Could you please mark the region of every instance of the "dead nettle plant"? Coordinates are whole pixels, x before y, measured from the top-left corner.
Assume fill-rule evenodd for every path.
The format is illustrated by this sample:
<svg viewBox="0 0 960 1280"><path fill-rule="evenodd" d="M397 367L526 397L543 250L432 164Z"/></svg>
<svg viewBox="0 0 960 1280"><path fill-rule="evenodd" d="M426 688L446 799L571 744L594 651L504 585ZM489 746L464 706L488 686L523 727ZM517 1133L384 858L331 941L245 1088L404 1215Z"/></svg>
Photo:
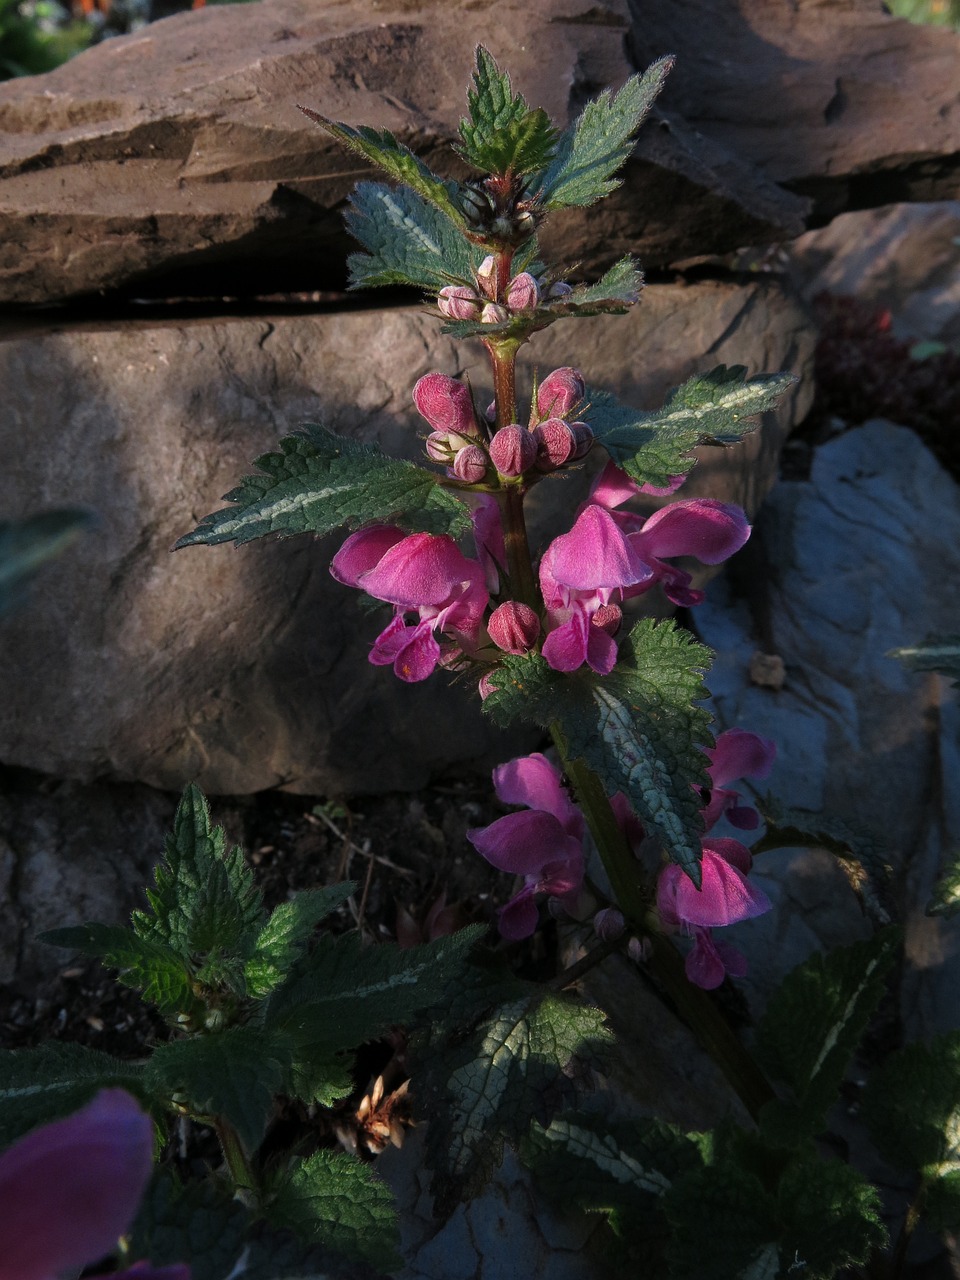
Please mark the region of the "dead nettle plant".
<svg viewBox="0 0 960 1280"><path fill-rule="evenodd" d="M898 936L883 907L883 855L842 829L766 803L766 830L751 848L734 836L758 830L761 816L734 783L769 775L775 745L745 728L713 734L704 680L712 655L675 621L629 620L628 602L658 587L673 604L691 609L703 598L676 558L720 564L749 538L746 515L730 503L681 496L697 445L733 446L783 394L793 377L721 367L690 379L654 411L625 406L572 366L552 370L517 393L517 350L554 322L629 310L643 285L636 262L624 257L594 284L569 284L564 267L540 262L537 230L552 210L591 205L614 190L637 133L671 66L668 58L592 103L563 131L521 97L481 47L456 150L477 175L463 184L438 177L389 133L308 116L396 185L362 181L351 197L346 223L362 248L349 259L352 286L403 285L428 291L447 335L480 342L489 357L495 398L480 406L467 382L430 372L412 390L427 429L421 466L311 424L285 440L178 547L350 530L330 566L335 579L390 608L368 657L407 683L432 678L438 667L474 684L491 718L541 726L553 749L506 762L493 772L497 797L513 811L468 835L477 852L519 886L497 917L504 944L483 951L478 927L407 950L318 929L353 886L302 894L267 916L238 850L229 855L197 789L187 789L149 904L126 930L89 925L55 931L47 941L101 957L165 1015L173 1034L143 1062L127 1063L72 1046L49 1046L0 1058L0 1128L9 1142L42 1120L74 1110L104 1086L126 1088L152 1113L167 1146L123 1256L191 1266L195 1278L337 1275L339 1265L392 1269L400 1261L389 1193L368 1167L318 1144L316 1121L350 1093L357 1046L402 1028L414 1113L430 1120L426 1149L439 1217L478 1191L510 1142L547 1196L604 1218L608 1247L623 1264L683 1280L897 1274L921 1212L939 1229L959 1225L960 1177L956 1171L960 1036L894 1055L872 1081L866 1113L883 1156L915 1175L916 1194L891 1259L876 1186L817 1142L897 954ZM652 1117L625 1121L587 1069L619 1052L602 1013L575 993L578 978L619 949L695 1031L750 1117L700 1134ZM746 1047L708 992L745 971L745 958L716 932L770 909L749 873L756 853L813 840L837 853L878 927L872 940L813 958L785 979ZM525 529L526 496L600 454L589 495L537 561ZM507 965L546 910L580 932L584 959L545 982L524 981ZM400 1133L398 1102L378 1087L363 1112L373 1149ZM217 1136L205 1158L173 1165L174 1137L188 1120ZM631 505L637 494L680 495L646 519Z"/></svg>

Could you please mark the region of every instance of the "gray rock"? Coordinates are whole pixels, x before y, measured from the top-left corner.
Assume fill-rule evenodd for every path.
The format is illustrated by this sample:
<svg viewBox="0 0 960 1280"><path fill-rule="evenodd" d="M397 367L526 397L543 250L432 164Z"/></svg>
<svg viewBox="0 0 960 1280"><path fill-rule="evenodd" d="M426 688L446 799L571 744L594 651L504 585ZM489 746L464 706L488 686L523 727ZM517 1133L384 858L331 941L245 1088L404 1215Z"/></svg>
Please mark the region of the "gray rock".
<svg viewBox="0 0 960 1280"><path fill-rule="evenodd" d="M359 594L332 583L326 568L339 539L191 548L170 556L169 549L251 469L251 460L306 419L380 442L387 452L416 456L422 429L409 398L414 379L431 369L470 373L481 388L487 379L482 350L439 339L436 321L416 309L358 311L310 318L85 327L28 335L0 344L0 368L7 391L0 510L10 519L49 506L83 503L99 512L100 528L42 572L29 603L0 623L0 653L7 681L0 717L0 761L75 779L120 778L174 790L194 779L210 793L238 794L278 786L305 793L352 794L419 787L435 772L514 754L523 744L494 732L463 683L451 689L443 675L411 687L365 661L379 622L361 607ZM631 316L571 322L534 341L524 358L543 367L579 362L590 378L640 404L657 404L665 385L720 362L747 362L752 372L789 367L807 374L813 343L801 311L769 280L745 288L709 283L684 289L650 287ZM758 435L701 465L709 491L754 507L769 485L782 436L807 408L809 379ZM569 510L571 491L547 484Z"/></svg>
<svg viewBox="0 0 960 1280"><path fill-rule="evenodd" d="M906 920L906 967L901 990L901 1013L911 1039L956 1026L960 1017L960 928L923 915L937 875L960 833L960 712L955 694L939 676L912 674L888 655L890 649L918 642L926 633L958 630L956 583L960 578L960 507L957 485L911 431L879 421L845 433L817 451L810 481L782 484L772 493L758 525L753 568L746 566L740 597L721 579L696 614L697 629L719 655L708 679L721 725L749 727L778 741L778 761L769 783L761 784L788 805L812 810L875 832L890 848L897 904ZM736 929L752 960L748 984L760 997L811 950L862 936L866 930L854 898L823 854L782 855L773 851L757 863L758 878L780 909ZM782 656L787 678L779 692L749 684L750 657L758 647Z"/></svg>

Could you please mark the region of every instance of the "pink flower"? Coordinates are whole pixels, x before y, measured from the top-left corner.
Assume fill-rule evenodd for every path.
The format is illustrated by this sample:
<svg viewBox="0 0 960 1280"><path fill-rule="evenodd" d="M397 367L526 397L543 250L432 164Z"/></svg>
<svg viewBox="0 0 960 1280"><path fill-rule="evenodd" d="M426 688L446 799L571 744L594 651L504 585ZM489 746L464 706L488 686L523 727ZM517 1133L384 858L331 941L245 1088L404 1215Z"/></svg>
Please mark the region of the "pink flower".
<svg viewBox="0 0 960 1280"><path fill-rule="evenodd" d="M759 824L759 816L753 807L740 805L740 792L725 788L725 784L742 777L767 778L776 759L776 746L774 742L748 730L734 728L719 734L715 747L706 751L711 762L707 771L712 783L703 813L706 830L710 830L723 815L732 826L744 830L754 830Z"/></svg>
<svg viewBox="0 0 960 1280"><path fill-rule="evenodd" d="M512 600L504 602L495 609L488 621L488 632L495 645L506 653L521 655L530 652L539 637L541 629L540 621L535 611L525 603Z"/></svg>
<svg viewBox="0 0 960 1280"><path fill-rule="evenodd" d="M511 813L484 828L467 831L467 837L483 857L499 870L526 877L524 888L499 911L499 930L504 937L514 941L530 936L537 928L538 916L535 898L539 892L557 897L563 904L574 908L583 882L583 817L564 789L558 772L544 756L538 753L506 763L493 771L494 790L502 803L528 806L527 812Z"/></svg>
<svg viewBox="0 0 960 1280"><path fill-rule="evenodd" d="M129 1228L152 1171L152 1123L133 1098L119 1088L101 1091L87 1106L72 1115L34 1130L0 1155L0 1280L53 1280L63 1272L75 1272L113 1251L120 1236ZM156 1270L141 1262L112 1280L189 1280L189 1270L184 1265Z"/></svg>
<svg viewBox="0 0 960 1280"><path fill-rule="evenodd" d="M457 320L472 320L477 318L480 312L480 298L474 290L466 286L451 285L441 288L438 295L438 307L442 314Z"/></svg>
<svg viewBox="0 0 960 1280"><path fill-rule="evenodd" d="M480 564L465 557L450 537L421 533L408 536L393 526L374 526L350 536L331 562L330 570L335 579L395 606L394 618L375 641L369 660L376 665L393 665L396 676L408 683L427 679L442 658L435 632L450 634L461 648L473 649L477 645L488 597ZM416 612L417 623L407 623L407 613Z"/></svg>

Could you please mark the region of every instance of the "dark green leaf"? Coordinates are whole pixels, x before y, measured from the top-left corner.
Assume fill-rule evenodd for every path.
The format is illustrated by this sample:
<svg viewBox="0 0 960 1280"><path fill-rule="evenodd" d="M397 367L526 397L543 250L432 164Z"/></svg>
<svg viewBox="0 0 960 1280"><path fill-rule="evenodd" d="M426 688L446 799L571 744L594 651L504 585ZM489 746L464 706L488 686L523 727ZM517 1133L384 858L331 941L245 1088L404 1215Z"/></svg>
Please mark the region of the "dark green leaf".
<svg viewBox="0 0 960 1280"><path fill-rule="evenodd" d="M562 316L587 316L605 313L624 313L637 302L643 285L643 276L632 256L626 256L617 262L593 285L576 286L567 297L549 303L549 312Z"/></svg>
<svg viewBox="0 0 960 1280"><path fill-rule="evenodd" d="M39 941L100 958L106 966L117 969L119 981L142 993L144 1000L152 1004L169 1020L175 1021L180 1014L194 1017L202 1013L202 1005L193 992L189 967L178 952L161 941L139 936L132 931L122 927L93 923L80 926L57 929L40 935Z"/></svg>
<svg viewBox="0 0 960 1280"><path fill-rule="evenodd" d="M198 1117L224 1117L234 1128L249 1154L258 1148L276 1094L280 1092L288 1072L292 1051L289 1040L282 1034L248 1026L234 1026L221 1031L169 1042L156 1048L146 1067L146 1083L157 1097L177 1100Z"/></svg>
<svg viewBox="0 0 960 1280"><path fill-rule="evenodd" d="M583 412L598 441L614 461L638 482L666 487L675 476L687 473L693 464L690 454L698 444L730 445L757 427L756 415L773 408L796 379L792 374L761 375L747 380L744 366L719 366L706 374L695 376L671 392L661 410L645 412L620 404L611 394L590 388L587 395L589 408Z"/></svg>
<svg viewBox="0 0 960 1280"><path fill-rule="evenodd" d="M300 106L301 111L342 144L380 168L392 178L402 183L440 211L455 224L464 226L464 217L455 200L457 184L445 181L431 172L411 150L399 142L390 131L363 127L356 129L342 123L329 120L308 108Z"/></svg>
<svg viewBox="0 0 960 1280"><path fill-rule="evenodd" d="M923 1202L922 1213L925 1220L934 1230L953 1233L960 1231L960 1170L955 1169L932 1181L927 1187Z"/></svg>
<svg viewBox="0 0 960 1280"><path fill-rule="evenodd" d="M143 1068L138 1064L124 1061L74 1043L51 1041L37 1048L0 1052L0 1147L6 1146L36 1126L68 1114L80 1108L103 1088L120 1087L142 1097L144 1093Z"/></svg>
<svg viewBox="0 0 960 1280"><path fill-rule="evenodd" d="M889 1056L870 1078L863 1100L863 1115L874 1143L883 1157L896 1167L911 1172L920 1172L925 1179L931 1180L960 1170L960 1030L935 1037L930 1045L910 1044Z"/></svg>
<svg viewBox="0 0 960 1280"><path fill-rule="evenodd" d="M267 1212L269 1219L275 1226L292 1228L304 1242L332 1249L349 1259L369 1262L385 1272L400 1267L398 1220L391 1191L366 1165L346 1154L320 1150L304 1160L295 1162L286 1178L276 1185Z"/></svg>
<svg viewBox="0 0 960 1280"><path fill-rule="evenodd" d="M761 1117L763 1129L771 1141L793 1146L802 1136L816 1134L823 1126L826 1113L836 1098L845 1068L883 994L886 975L894 962L898 945L898 931L887 928L870 940L824 953L816 953L789 974L772 997L758 1027L756 1053L770 1076L791 1086L793 1102L776 1101L767 1105Z"/></svg>
<svg viewBox="0 0 960 1280"><path fill-rule="evenodd" d="M887 656L898 658L912 671L918 672L935 671L945 675L953 681L954 687L960 688L960 635L928 635L922 643L916 646L899 648L890 651Z"/></svg>
<svg viewBox="0 0 960 1280"><path fill-rule="evenodd" d="M792 1265L798 1274L813 1280L829 1280L845 1267L864 1265L874 1252L885 1247L887 1236L881 1218L881 1204L878 1192L859 1172L837 1160L824 1160L811 1153L808 1157L792 1160L779 1183L778 1200L782 1229L780 1251L781 1275L787 1275Z"/></svg>
<svg viewBox="0 0 960 1280"><path fill-rule="evenodd" d="M954 917L960 910L960 849L957 849L948 857L931 899L926 909L926 913L931 916Z"/></svg>
<svg viewBox="0 0 960 1280"><path fill-rule="evenodd" d="M775 1246L779 1234L775 1201L758 1178L732 1159L706 1166L679 1179L664 1196L664 1208L672 1230L672 1238L667 1251L671 1266L670 1275L677 1280L728 1280L745 1275L774 1279L777 1270L769 1271L770 1246Z"/></svg>
<svg viewBox="0 0 960 1280"><path fill-rule="evenodd" d="M351 195L345 220L348 231L368 252L352 254L348 259L351 288L385 285L407 285L435 291L451 283L474 284L474 270L481 260L481 251L464 238L447 218L412 192L372 183L359 183Z"/></svg>
<svg viewBox="0 0 960 1280"><path fill-rule="evenodd" d="M522 175L542 168L550 159L558 136L545 111L528 107L522 96L513 94L509 77L501 72L491 55L480 45L476 55L477 68L473 80L473 89L468 92L469 119L460 120L460 134L463 146L456 148L466 161L484 173Z"/></svg>
<svg viewBox="0 0 960 1280"><path fill-rule="evenodd" d="M290 536L301 533L325 534L345 525L358 526L372 521L397 523L410 530L461 535L471 528L467 507L439 484L437 476L411 463L385 457L377 447L342 438L313 423L301 433L280 441L281 452L263 455L255 461L264 474L244 478L240 486L226 495L226 500L237 505L206 516L195 531L179 539L177 547L235 541L238 545L267 535Z"/></svg>
<svg viewBox="0 0 960 1280"><path fill-rule="evenodd" d="M18 522L0 522L0 615L17 602L29 578L44 564L66 550L94 520L92 513L77 509L62 509L39 514Z"/></svg>
<svg viewBox="0 0 960 1280"><path fill-rule="evenodd" d="M552 161L542 178L542 205L548 209L589 205L609 194L621 184L614 176L632 152L635 135L651 107L673 65L673 57L664 57L653 64L640 76L631 77L614 97L607 90L587 105L575 124L561 135Z"/></svg>
<svg viewBox="0 0 960 1280"><path fill-rule="evenodd" d="M629 799L641 821L660 836L669 855L699 884L702 828L699 799L693 785L708 786L704 748L712 745L709 713L694 704L707 697L702 678L712 655L671 621L644 619L636 624L621 645L619 664L604 678L584 668L570 675L552 671L541 657L507 657L493 679L495 688L483 706L501 725L518 718L545 726L559 725L572 760L581 759L601 779L608 796L621 792Z"/></svg>
<svg viewBox="0 0 960 1280"><path fill-rule="evenodd" d="M304 953L318 923L324 919L356 890L356 882L349 881L335 886L300 892L292 899L277 906L255 940L253 953L246 963L244 973L249 994L256 997L264 997L283 981Z"/></svg>

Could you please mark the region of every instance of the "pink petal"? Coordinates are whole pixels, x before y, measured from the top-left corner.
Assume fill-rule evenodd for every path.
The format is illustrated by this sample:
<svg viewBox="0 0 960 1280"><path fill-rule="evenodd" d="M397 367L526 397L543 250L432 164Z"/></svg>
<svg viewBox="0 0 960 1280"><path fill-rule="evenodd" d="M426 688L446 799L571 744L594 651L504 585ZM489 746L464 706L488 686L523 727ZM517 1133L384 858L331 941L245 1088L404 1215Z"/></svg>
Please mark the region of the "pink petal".
<svg viewBox="0 0 960 1280"><path fill-rule="evenodd" d="M467 837L481 855L498 870L521 875L539 875L543 867L554 862L582 858L582 841L569 834L553 814L539 810L529 810L524 812L506 815L485 828L468 830Z"/></svg>
<svg viewBox="0 0 960 1280"><path fill-rule="evenodd" d="M582 817L562 784L561 777L554 765L542 753L534 753L528 756L516 758L493 769L493 780L495 791L502 803L510 805L523 805L552 814L570 834L578 834L569 824L576 823L582 831Z"/></svg>
<svg viewBox="0 0 960 1280"><path fill-rule="evenodd" d="M482 577L479 565L465 557L450 537L419 533L404 538L386 552L375 567L363 576L360 584L367 593L378 599L390 602L405 608L419 608L426 605L440 606L446 602L454 589L464 581Z"/></svg>
<svg viewBox="0 0 960 1280"><path fill-rule="evenodd" d="M505 544L499 505L491 495L471 495L471 505L475 504L471 515L478 560L483 569L485 582L489 593L499 592L499 569L506 565Z"/></svg>
<svg viewBox="0 0 960 1280"><path fill-rule="evenodd" d="M771 905L765 894L751 885L744 874L729 862L722 852L720 840L710 842L714 847L704 846L701 864L702 887L699 891L685 874L677 883L674 902L675 913L683 924L706 928L719 927L757 916L770 909ZM737 841L730 841L730 845L738 845Z"/></svg>
<svg viewBox="0 0 960 1280"><path fill-rule="evenodd" d="M566 622L549 633L542 647L542 655L552 669L563 672L570 672L576 670L587 660L589 635L589 625L585 613L578 608Z"/></svg>
<svg viewBox="0 0 960 1280"><path fill-rule="evenodd" d="M574 590L594 592L599 588L617 588L646 581L653 576L651 568L639 556L607 510L595 505L589 505L580 514L570 532L555 539L551 546L550 568L557 581Z"/></svg>
<svg viewBox="0 0 960 1280"><path fill-rule="evenodd" d="M0 1159L0 1280L48 1280L62 1272L74 1272L112 1251L131 1223L152 1171L152 1122L131 1096L119 1089L103 1090L91 1103L71 1116L36 1129L4 1152Z"/></svg>
<svg viewBox="0 0 960 1280"><path fill-rule="evenodd" d="M678 501L662 508L647 520L640 535L635 535L634 545L641 554L662 557L692 555L707 565L720 563L742 547L749 537L750 527L745 514L739 507L710 499L691 499Z"/></svg>
<svg viewBox="0 0 960 1280"><path fill-rule="evenodd" d="M361 576L371 571L378 563L386 552L405 537L404 531L392 526L375 525L362 530L348 537L331 562L329 571L338 582L359 588Z"/></svg>
<svg viewBox="0 0 960 1280"><path fill-rule="evenodd" d="M530 936L535 932L539 919L539 913L534 898L535 890L531 887L526 887L498 911L498 928L501 935L509 941L518 941Z"/></svg>
<svg viewBox="0 0 960 1280"><path fill-rule="evenodd" d="M698 932L694 945L685 958L685 971L689 981L705 990L713 990L721 985L726 972L724 962L708 931Z"/></svg>
<svg viewBox="0 0 960 1280"><path fill-rule="evenodd" d="M773 741L748 730L735 728L724 731L717 737L715 747L706 751L711 761L707 771L715 787L722 787L732 781L746 777L765 778L769 775L776 757L776 746Z"/></svg>
<svg viewBox="0 0 960 1280"><path fill-rule="evenodd" d="M704 850L708 849L745 875L752 869L753 859L750 850L738 840L728 837L711 836L704 838L703 845Z"/></svg>
<svg viewBox="0 0 960 1280"><path fill-rule="evenodd" d="M440 646L435 637L429 623L422 623L411 630L411 637L394 658L393 668L397 677L407 683L419 682L427 678L433 673L440 658Z"/></svg>
<svg viewBox="0 0 960 1280"><path fill-rule="evenodd" d="M587 628L587 662L591 669L602 675L608 675L616 663L618 652L616 641L601 626L593 624L592 619Z"/></svg>
<svg viewBox="0 0 960 1280"><path fill-rule="evenodd" d="M633 479L610 459L591 488L590 501L605 508L616 508L635 496L641 489Z"/></svg>

